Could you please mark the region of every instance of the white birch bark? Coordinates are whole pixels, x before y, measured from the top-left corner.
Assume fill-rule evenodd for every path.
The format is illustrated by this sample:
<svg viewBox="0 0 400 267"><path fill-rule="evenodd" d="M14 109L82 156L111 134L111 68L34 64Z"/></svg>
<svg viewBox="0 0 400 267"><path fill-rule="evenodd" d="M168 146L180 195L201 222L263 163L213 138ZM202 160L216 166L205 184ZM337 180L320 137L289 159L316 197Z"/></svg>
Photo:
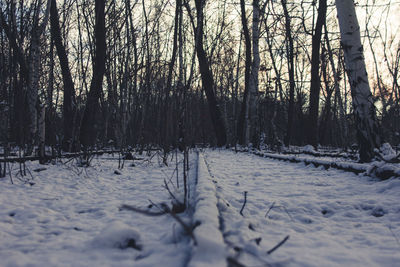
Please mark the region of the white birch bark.
<svg viewBox="0 0 400 267"><path fill-rule="evenodd" d="M360 35L360 29L357 18L354 2L353 0L336 0L336 5L341 36L341 40L344 53L346 69L348 75L351 88L352 101L356 123L360 154L360 161L370 161L373 157L375 147L379 147L380 143L377 126L375 118L375 109L369 84L366 69Z"/></svg>
<svg viewBox="0 0 400 267"><path fill-rule="evenodd" d="M38 10L34 19L34 28L32 31L31 52L29 66L31 73L29 77L29 82L28 87L27 94L29 117L29 133L28 154L31 154L33 151L33 146L38 143L38 128L37 126L38 120L38 114L37 109L39 86L40 59L40 39L46 27L48 21L50 8L50 0L48 0L44 18L41 25L38 25L39 15L40 12ZM38 4L38 9L40 9L41 5L41 0ZM44 133L39 133L40 135L44 135ZM39 130L43 130L41 127Z"/></svg>

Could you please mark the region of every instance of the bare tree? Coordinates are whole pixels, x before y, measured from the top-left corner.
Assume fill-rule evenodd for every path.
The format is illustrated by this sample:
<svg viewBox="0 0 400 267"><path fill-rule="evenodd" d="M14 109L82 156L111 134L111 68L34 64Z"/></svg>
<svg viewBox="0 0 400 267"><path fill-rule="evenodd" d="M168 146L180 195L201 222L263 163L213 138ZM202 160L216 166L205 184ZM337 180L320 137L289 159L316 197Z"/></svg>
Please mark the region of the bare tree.
<svg viewBox="0 0 400 267"><path fill-rule="evenodd" d="M71 151L74 142L73 139L73 129L76 127L74 123L75 97L75 91L67 56L65 48L63 44L59 23L59 17L57 8L55 0L51 0L50 17L51 34L55 44L59 60L62 73L64 87L63 108L64 130L63 128L64 135L63 142L62 146L65 151Z"/></svg>
<svg viewBox="0 0 400 267"><path fill-rule="evenodd" d="M203 13L203 9L205 4L205 0L195 0L195 4L197 13L197 26L195 31L196 43L196 50L198 59L202 82L202 87L206 94L208 102L210 114L216 136L218 146L222 146L225 145L227 140L226 135L226 131L224 123L222 119L220 110L215 96L214 89L214 79L212 75L207 57L203 45L203 22L204 18Z"/></svg>
<svg viewBox="0 0 400 267"><path fill-rule="evenodd" d="M285 146L289 146L291 141L294 116L294 93L295 89L294 60L294 53L293 40L291 28L291 18L287 8L287 4L286 0L281 0L285 18L286 40L286 52L288 61L289 81L289 98L288 117L286 134L284 140Z"/></svg>
<svg viewBox="0 0 400 267"><path fill-rule="evenodd" d="M378 134L378 128L375 116L375 109L368 81L360 35L360 29L357 18L354 1L352 0L336 0L336 6L341 35L341 40L345 58L345 62L350 85L353 104L354 116L355 116L360 157L360 161L365 162L371 161L374 156L374 148L380 147L380 138Z"/></svg>
<svg viewBox="0 0 400 267"><path fill-rule="evenodd" d="M89 94L88 92L87 100L82 120L80 131L80 141L83 146L86 149L95 144L97 135L96 125L98 122L96 119L96 114L99 110L99 100L102 94L103 78L105 70L106 43L105 36L105 0L95 0L95 29L94 27L95 34L95 56L93 62L93 74Z"/></svg>
<svg viewBox="0 0 400 267"><path fill-rule="evenodd" d="M317 147L318 143L318 117L319 109L320 87L319 63L320 61L320 50L322 34L322 29L325 22L327 7L327 0L320 0L319 2L318 15L314 33L312 37L312 49L311 72L310 102L309 107L309 124L308 133L309 143L315 147Z"/></svg>

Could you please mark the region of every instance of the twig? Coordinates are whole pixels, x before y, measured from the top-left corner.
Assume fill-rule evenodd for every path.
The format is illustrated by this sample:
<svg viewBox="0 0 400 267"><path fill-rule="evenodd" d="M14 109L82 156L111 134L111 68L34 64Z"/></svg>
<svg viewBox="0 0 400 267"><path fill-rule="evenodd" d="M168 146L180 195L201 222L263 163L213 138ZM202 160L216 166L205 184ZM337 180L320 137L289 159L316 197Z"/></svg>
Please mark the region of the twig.
<svg viewBox="0 0 400 267"><path fill-rule="evenodd" d="M14 184L12 177L11 169L10 164L10 163L7 164L9 171L9 173L11 184Z"/></svg>
<svg viewBox="0 0 400 267"><path fill-rule="evenodd" d="M292 217L285 206L281 206L285 211L288 215L292 221L294 221Z"/></svg>
<svg viewBox="0 0 400 267"><path fill-rule="evenodd" d="M291 216L289 212L285 206L277 206L273 205L276 203L274 202L269 209L266 214L265 217L267 217L267 216L272 209L275 208L282 208L286 213L289 217L291 221L294 221L293 217Z"/></svg>
<svg viewBox="0 0 400 267"><path fill-rule="evenodd" d="M274 208L275 203L274 201L268 210L265 215L265 219L266 218L270 211Z"/></svg>
<svg viewBox="0 0 400 267"><path fill-rule="evenodd" d="M184 229L187 234L190 235L194 242L194 245L198 246L197 245L197 241L193 233L193 231L192 227L191 227L184 222L183 221L182 219L173 212L170 209L166 204L162 204L163 209L173 218L179 223L181 224L181 225Z"/></svg>
<svg viewBox="0 0 400 267"><path fill-rule="evenodd" d="M395 234L392 230L392 228L390 224L388 227L391 233L397 242L397 243L400 247L400 242L396 235Z"/></svg>
<svg viewBox="0 0 400 267"><path fill-rule="evenodd" d="M247 248L246 246L242 247L237 246L233 243L228 241L229 240L225 240L225 242L228 246L232 248L238 253L236 258L239 258L241 252L247 253L249 255L253 257L257 260L261 262L262 262L263 265L261 266L271 266L271 264L267 261L262 258L261 258L259 254L252 250ZM231 257L230 257L227 259L229 263L229 258L231 258L237 261L238 264L239 262L235 258ZM234 264L233 266L235 266Z"/></svg>
<svg viewBox="0 0 400 267"><path fill-rule="evenodd" d="M247 191L244 191L244 200L243 205L240 211L240 213L243 217L244 215L243 214L243 210L246 204L247 200Z"/></svg>
<svg viewBox="0 0 400 267"><path fill-rule="evenodd" d="M147 210L143 210L130 205L124 204L120 207L120 210L128 210L132 211L149 216L159 216L163 215L167 213L166 211L162 210L158 212L151 212Z"/></svg>
<svg viewBox="0 0 400 267"><path fill-rule="evenodd" d="M177 198L171 191L169 188L169 187L165 179L164 178L164 183L165 187L172 198L173 199L176 201L178 202L176 203L182 204Z"/></svg>
<svg viewBox="0 0 400 267"><path fill-rule="evenodd" d="M188 225L178 216L164 203L162 203L160 208L158 205L154 204L156 207L160 209L160 212L151 212L147 210L143 210L130 205L123 204L120 208L120 210L128 210L132 211L149 216L160 216L166 214L168 214L180 224L188 235L193 239L194 243L194 245L198 245L195 237L193 233L192 227Z"/></svg>
<svg viewBox="0 0 400 267"><path fill-rule="evenodd" d="M229 266L234 267L246 267L246 266L239 262L239 261L232 257L229 257L228 256L227 261L229 264Z"/></svg>
<svg viewBox="0 0 400 267"><path fill-rule="evenodd" d="M281 246L288 240L290 236L288 235L274 247L267 252L267 254L271 255L269 254L271 254Z"/></svg>

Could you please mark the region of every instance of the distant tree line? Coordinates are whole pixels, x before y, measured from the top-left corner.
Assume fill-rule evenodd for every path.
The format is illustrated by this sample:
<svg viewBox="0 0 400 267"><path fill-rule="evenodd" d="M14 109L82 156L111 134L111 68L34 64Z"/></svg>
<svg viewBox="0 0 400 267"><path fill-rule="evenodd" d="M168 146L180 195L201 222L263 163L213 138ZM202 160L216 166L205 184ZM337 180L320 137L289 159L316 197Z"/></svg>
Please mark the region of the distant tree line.
<svg viewBox="0 0 400 267"><path fill-rule="evenodd" d="M45 157L45 146L64 151L83 151L106 146L125 148L129 146L157 146L167 152L174 147L204 143L219 146L240 144L258 146L264 143L272 147L283 145L320 145L346 148L358 142L361 161L370 161L374 150L384 141L398 146L400 139L400 90L399 86L400 40L386 19L376 20L376 13L387 15L396 3L368 0L360 1L356 6L352 0L338 0L333 4L326 0L311 1L227 0L179 0L173 1L151 0L92 1L86 0L7 0L0 3L0 138L6 155L11 146L19 147L26 155L35 154Z"/></svg>

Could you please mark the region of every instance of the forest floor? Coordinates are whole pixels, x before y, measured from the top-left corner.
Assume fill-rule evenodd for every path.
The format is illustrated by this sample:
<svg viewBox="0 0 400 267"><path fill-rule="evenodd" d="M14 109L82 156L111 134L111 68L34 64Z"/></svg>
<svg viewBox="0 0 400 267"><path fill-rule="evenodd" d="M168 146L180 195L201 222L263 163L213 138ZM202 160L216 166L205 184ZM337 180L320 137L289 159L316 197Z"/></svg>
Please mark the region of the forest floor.
<svg viewBox="0 0 400 267"><path fill-rule="evenodd" d="M182 154L171 154L168 160L168 166L164 165L159 154L140 156L141 160L125 161L125 167L118 170L118 155L95 156L89 168L77 167L77 162L71 159L43 166L35 162L27 162L28 176L21 176L18 162L11 165L12 185L9 176L0 180L0 266L227 266L400 266L400 178L394 178L382 181L365 175L297 163L284 162L260 157L251 153L237 153L227 150L207 150L198 154L190 153L188 184L188 207L184 213L150 216L122 208L122 205L129 205L151 213L159 213L164 204L171 207L171 194L179 199L183 199ZM169 186L171 193L165 188L165 180Z"/></svg>

